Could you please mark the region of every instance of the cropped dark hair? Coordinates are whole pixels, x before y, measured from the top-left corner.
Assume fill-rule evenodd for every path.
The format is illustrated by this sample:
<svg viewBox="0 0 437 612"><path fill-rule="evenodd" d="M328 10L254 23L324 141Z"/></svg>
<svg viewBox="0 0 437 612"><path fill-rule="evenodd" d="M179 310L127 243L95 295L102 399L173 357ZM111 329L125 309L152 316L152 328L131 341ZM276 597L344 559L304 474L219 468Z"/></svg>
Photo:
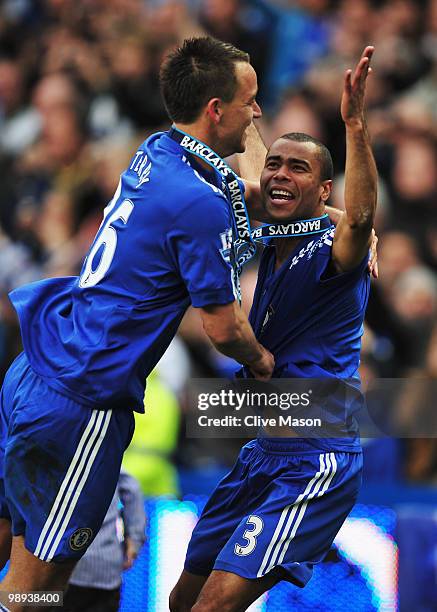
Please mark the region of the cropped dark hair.
<svg viewBox="0 0 437 612"><path fill-rule="evenodd" d="M249 55L230 44L215 39L211 37L187 38L181 46L172 51L164 61L160 71L160 80L161 90L167 112L172 121L183 123L191 123L197 119L202 109L210 99L216 97L221 99L225 102L230 102L234 98L237 88L237 81L235 73L235 62L250 62Z"/></svg>
<svg viewBox="0 0 437 612"><path fill-rule="evenodd" d="M293 133L288 133L280 137L282 139L286 139L297 142L310 142L316 145L318 149L318 157L320 165L320 177L322 181L328 180L332 180L334 173L332 157L330 152L326 146L319 140L307 134L298 132L291 132Z"/></svg>

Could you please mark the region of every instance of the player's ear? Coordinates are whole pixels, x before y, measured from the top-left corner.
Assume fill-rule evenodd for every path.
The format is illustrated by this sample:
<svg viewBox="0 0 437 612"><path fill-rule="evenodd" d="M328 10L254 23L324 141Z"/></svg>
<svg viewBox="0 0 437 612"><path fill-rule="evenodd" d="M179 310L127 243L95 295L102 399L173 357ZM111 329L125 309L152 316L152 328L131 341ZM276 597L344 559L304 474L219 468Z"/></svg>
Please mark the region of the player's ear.
<svg viewBox="0 0 437 612"><path fill-rule="evenodd" d="M321 191L321 195L320 196L322 201L326 203L329 198L331 193L332 187L332 180L327 180L322 182L320 187Z"/></svg>
<svg viewBox="0 0 437 612"><path fill-rule="evenodd" d="M222 106L222 102L220 98L213 98L209 100L206 109L206 114L214 124L218 124L220 122L223 112Z"/></svg>

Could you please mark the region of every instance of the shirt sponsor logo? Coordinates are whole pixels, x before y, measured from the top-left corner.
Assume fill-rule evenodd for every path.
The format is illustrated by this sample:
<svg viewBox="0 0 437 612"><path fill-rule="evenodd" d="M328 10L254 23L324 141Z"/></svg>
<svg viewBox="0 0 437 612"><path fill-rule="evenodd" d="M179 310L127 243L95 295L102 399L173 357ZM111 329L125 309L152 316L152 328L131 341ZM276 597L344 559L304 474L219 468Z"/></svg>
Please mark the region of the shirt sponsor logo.
<svg viewBox="0 0 437 612"><path fill-rule="evenodd" d="M246 210L242 192L238 182L236 179L227 184L230 192L234 215L240 238L250 239L250 230L248 226Z"/></svg>
<svg viewBox="0 0 437 612"><path fill-rule="evenodd" d="M284 236L304 234L320 231L321 227L321 219L317 219L313 220L300 221L284 225L282 224L274 224L267 226L262 226L253 230L252 235L253 238Z"/></svg>
<svg viewBox="0 0 437 612"><path fill-rule="evenodd" d="M218 156L208 147L194 139L190 138L189 136L185 135L180 143L182 147L186 148L194 154L196 154L202 157L208 161L218 169L223 175L227 176L231 170L224 161Z"/></svg>

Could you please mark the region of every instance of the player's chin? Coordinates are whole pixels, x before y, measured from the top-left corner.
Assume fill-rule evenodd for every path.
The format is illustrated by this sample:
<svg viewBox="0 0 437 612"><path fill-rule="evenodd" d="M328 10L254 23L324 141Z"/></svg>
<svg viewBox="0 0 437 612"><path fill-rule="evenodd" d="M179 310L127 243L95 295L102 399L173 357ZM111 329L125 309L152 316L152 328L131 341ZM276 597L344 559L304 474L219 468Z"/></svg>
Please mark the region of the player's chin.
<svg viewBox="0 0 437 612"><path fill-rule="evenodd" d="M239 142L240 143L236 143L235 148L236 153L244 153L246 149L246 135L244 134L242 138Z"/></svg>
<svg viewBox="0 0 437 612"><path fill-rule="evenodd" d="M293 218L298 218L296 217L297 211L297 203L296 205L290 202L277 203L273 201L269 197L269 201L267 204L266 209L270 217L274 220L278 222L293 220Z"/></svg>
<svg viewBox="0 0 437 612"><path fill-rule="evenodd" d="M239 147L238 153L242 153L246 150L246 146L248 135L248 133L247 132L250 126L250 124L244 131L241 136L240 138Z"/></svg>

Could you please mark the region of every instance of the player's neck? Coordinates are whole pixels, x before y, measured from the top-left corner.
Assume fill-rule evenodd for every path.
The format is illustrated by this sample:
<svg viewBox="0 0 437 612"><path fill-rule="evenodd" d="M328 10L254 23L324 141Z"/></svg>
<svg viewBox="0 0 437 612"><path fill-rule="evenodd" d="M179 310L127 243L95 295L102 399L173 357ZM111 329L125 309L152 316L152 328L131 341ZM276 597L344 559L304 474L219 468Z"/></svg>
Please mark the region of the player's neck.
<svg viewBox="0 0 437 612"><path fill-rule="evenodd" d="M297 237L276 238L273 243L275 245L276 253L276 257L275 270L278 270L287 259L293 250L304 240L305 236L295 236ZM307 218L309 219L321 216L326 212L324 203L320 202L318 206ZM288 222L292 222L295 220L291 220Z"/></svg>
<svg viewBox="0 0 437 612"><path fill-rule="evenodd" d="M200 121L190 124L175 123L175 127L179 130L193 137L207 145L216 153L220 156L219 145L211 136L209 131L203 122ZM198 156L195 156L197 161L199 162L201 166L210 171L211 167L208 163Z"/></svg>
<svg viewBox="0 0 437 612"><path fill-rule="evenodd" d="M299 243L303 241L303 237L291 237L287 238L278 238L274 240L274 244L276 252L275 270L278 270L282 265L288 258L292 251L296 248Z"/></svg>

